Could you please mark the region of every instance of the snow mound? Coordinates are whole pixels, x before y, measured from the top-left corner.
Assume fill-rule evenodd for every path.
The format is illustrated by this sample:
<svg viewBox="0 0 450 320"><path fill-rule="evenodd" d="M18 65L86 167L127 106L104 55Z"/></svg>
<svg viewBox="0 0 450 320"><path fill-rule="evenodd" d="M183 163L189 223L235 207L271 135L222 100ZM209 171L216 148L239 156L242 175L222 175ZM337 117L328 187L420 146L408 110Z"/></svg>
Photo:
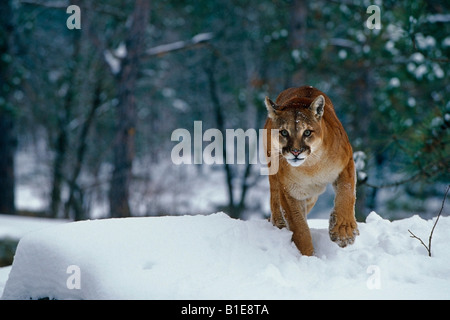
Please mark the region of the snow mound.
<svg viewBox="0 0 450 320"><path fill-rule="evenodd" d="M416 239L410 238L408 229L427 240L434 221L427 221L415 216L411 218L392 222L383 219L374 212L369 215L366 223L359 223L360 234L354 245L342 249L329 240L326 220L309 220L316 253L314 257L301 256L291 241L291 233L285 229L279 230L263 219L244 221L232 219L222 212L206 216L191 216L109 219L68 223L30 233L21 239L3 294L2 299L48 298L53 299L306 299L324 298L353 299L379 298L384 299L450 299L450 232L450 217L441 217L433 236L432 250L433 257L428 257L426 250Z"/></svg>
<svg viewBox="0 0 450 320"><path fill-rule="evenodd" d="M68 222L70 220L60 219L56 219L42 218L22 216L0 214L0 239L6 239L6 238L18 240L26 234L30 232Z"/></svg>

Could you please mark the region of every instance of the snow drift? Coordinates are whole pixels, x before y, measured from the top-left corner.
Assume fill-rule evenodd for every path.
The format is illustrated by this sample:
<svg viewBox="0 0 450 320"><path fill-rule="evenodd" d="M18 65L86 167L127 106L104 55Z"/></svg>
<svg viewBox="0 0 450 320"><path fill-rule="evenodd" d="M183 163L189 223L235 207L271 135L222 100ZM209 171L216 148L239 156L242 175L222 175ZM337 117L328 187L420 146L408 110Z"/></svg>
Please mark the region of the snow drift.
<svg viewBox="0 0 450 320"><path fill-rule="evenodd" d="M245 221L231 219L224 212L205 216L189 216L110 219L68 223L33 232L23 237L19 244L11 271L3 292L3 299L49 298L54 299L313 299L317 298L360 299L372 298L391 299L450 299L450 232L450 217L441 217L433 236L433 257L428 257L426 249L415 239L410 238L408 228L425 240L428 236L434 221L414 217L392 222L383 219L375 213L369 214L366 223L359 223L360 234L354 245L342 249L329 240L327 220L309 220L316 253L314 257L301 256L291 241L291 233L285 229L279 230L266 221L261 219Z"/></svg>

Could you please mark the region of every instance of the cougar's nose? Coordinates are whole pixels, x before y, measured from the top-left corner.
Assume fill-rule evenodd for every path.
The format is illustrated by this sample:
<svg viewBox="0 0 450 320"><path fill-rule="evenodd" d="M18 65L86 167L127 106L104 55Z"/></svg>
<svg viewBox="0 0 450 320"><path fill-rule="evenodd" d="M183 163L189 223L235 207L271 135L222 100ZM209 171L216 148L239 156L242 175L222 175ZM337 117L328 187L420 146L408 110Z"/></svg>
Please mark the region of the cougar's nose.
<svg viewBox="0 0 450 320"><path fill-rule="evenodd" d="M291 153L295 156L297 157L302 151L303 150L299 149L293 148L292 150L291 148Z"/></svg>

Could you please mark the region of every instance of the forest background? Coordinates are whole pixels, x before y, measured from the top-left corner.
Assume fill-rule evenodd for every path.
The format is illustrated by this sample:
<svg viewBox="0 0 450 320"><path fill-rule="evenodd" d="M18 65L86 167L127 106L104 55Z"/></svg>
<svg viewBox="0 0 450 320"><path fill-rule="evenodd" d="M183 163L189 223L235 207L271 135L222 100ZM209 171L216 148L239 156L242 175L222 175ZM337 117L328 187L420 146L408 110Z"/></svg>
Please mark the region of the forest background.
<svg viewBox="0 0 450 320"><path fill-rule="evenodd" d="M167 1L9 0L0 3L0 213L25 214L77 220L92 218L207 213L223 210L234 217L247 217L250 213L268 216L268 180L254 164L172 164L171 152L176 143L170 138L175 129L184 128L192 132L195 121L202 121L202 129L262 129L266 115L264 96L275 99L279 92L291 86L311 85L325 92L331 99L352 143L358 165L357 217L360 222L374 209L384 218L395 219L414 214L435 215L450 178L450 103L449 99L450 33L450 3L444 1L262 0ZM66 12L70 4L79 7L80 30L73 23L73 11ZM327 190L323 207L318 206L317 215L332 205L332 191ZM379 27L374 28L375 11L367 10L372 4L379 9Z"/></svg>

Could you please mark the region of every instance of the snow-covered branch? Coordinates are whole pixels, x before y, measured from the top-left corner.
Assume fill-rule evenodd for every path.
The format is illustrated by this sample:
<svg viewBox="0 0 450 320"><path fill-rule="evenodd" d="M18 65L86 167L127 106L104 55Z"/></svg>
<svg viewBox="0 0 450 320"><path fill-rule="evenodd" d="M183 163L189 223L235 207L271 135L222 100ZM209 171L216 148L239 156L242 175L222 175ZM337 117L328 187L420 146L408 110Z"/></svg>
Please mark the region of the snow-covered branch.
<svg viewBox="0 0 450 320"><path fill-rule="evenodd" d="M152 48L148 49L145 53L147 57L157 56L161 56L172 52L191 48L198 45L205 43L209 41L213 38L213 33L202 33L196 35L189 40L181 41L177 41L172 43L160 45Z"/></svg>
<svg viewBox="0 0 450 320"><path fill-rule="evenodd" d="M181 50L190 49L194 47L205 43L209 41L213 38L213 33L202 33L196 35L189 40L172 42L172 43L165 44L150 48L145 51L142 58L144 60L148 58L158 56L162 56L169 53ZM115 50L104 50L104 56L105 60L110 67L113 74L117 74L120 72L122 60L126 57L127 53L127 49L124 43L121 43L119 47Z"/></svg>

